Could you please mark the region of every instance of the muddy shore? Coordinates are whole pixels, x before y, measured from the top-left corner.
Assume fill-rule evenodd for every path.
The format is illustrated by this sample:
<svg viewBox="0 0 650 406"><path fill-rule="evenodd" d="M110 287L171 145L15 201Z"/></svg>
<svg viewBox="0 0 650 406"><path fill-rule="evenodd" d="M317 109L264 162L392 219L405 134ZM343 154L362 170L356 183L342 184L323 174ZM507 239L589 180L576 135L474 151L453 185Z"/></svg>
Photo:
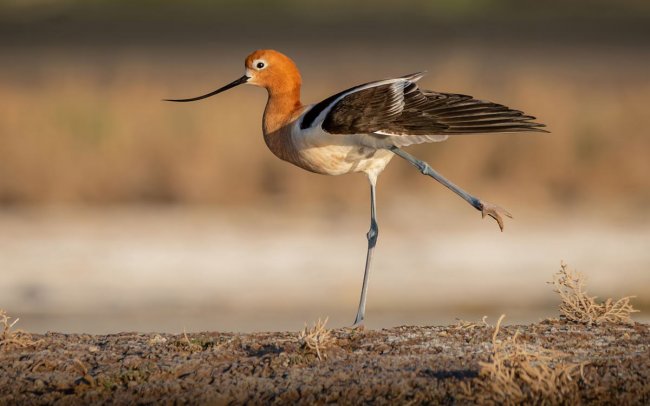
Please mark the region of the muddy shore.
<svg viewBox="0 0 650 406"><path fill-rule="evenodd" d="M407 326L376 331L330 330L332 343L321 349L322 359L302 342L296 332L242 334L210 332L183 335L129 333L98 335L49 333L43 335L21 336L23 343L6 345L0 350L0 404L90 404L105 403L118 404L179 403L201 404L280 403L348 403L369 402L381 404L408 403L474 404L494 400L494 394L480 383L490 378L481 373L481 362L489 362L493 352L492 336L495 328L487 325L461 324L454 326L428 327ZM545 321L537 324L501 327L499 337L510 337L518 330L518 340L529 348L552 349L566 354L566 360L582 367L575 370L576 396L584 403L648 404L650 400L650 326L646 324L591 326L571 324L559 321ZM539 400L539 395L531 394L529 398Z"/></svg>

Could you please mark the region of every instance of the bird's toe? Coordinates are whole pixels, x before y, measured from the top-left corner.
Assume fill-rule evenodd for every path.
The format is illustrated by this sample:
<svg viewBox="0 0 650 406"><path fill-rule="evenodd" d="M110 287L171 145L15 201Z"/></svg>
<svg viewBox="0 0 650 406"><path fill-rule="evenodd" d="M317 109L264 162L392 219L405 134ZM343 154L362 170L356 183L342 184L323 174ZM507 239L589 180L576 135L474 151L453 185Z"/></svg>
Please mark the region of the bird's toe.
<svg viewBox="0 0 650 406"><path fill-rule="evenodd" d="M504 228L503 215L512 219L512 215L506 210L498 205L487 202L481 202L482 206L481 212L483 219L486 215L493 218L497 222L499 227L502 232Z"/></svg>

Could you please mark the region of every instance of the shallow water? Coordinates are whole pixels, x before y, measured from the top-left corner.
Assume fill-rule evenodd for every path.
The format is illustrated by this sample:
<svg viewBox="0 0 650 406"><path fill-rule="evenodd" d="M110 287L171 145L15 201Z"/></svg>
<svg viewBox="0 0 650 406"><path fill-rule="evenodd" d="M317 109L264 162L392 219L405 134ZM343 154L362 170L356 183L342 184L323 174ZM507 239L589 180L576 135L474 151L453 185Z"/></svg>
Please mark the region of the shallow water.
<svg viewBox="0 0 650 406"><path fill-rule="evenodd" d="M267 210L134 208L106 210L71 210L5 211L0 214L0 307L21 318L19 327L34 332L55 331L100 333L137 330L171 332L209 330L233 331L296 330L319 317L329 316L331 327L350 324L357 306L365 256L367 216L355 211L336 216L323 212L271 212ZM494 321L504 312L509 323L525 323L557 315L557 299L548 282L563 260L588 276L588 292L602 297L637 296L633 303L644 310L650 301L650 225L598 220L599 216L582 218L522 213L507 224L505 233L472 211L455 208L432 210L395 204L382 206L379 241L370 283L366 323L371 329L406 324L448 324L459 318L478 322L484 314ZM636 320L649 320L643 311Z"/></svg>

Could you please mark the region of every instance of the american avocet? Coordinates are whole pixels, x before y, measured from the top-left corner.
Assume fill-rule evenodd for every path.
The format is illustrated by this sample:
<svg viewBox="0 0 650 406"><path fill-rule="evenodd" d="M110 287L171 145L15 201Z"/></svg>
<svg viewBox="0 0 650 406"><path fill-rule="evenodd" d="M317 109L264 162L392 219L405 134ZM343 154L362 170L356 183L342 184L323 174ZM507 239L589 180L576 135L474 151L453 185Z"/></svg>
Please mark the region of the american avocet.
<svg viewBox="0 0 650 406"><path fill-rule="evenodd" d="M360 300L354 326L363 325L369 273L372 257L378 235L378 227L376 219L375 190L378 176L396 154L417 168L422 174L430 176L457 194L485 216L493 217L503 231L503 216L512 217L503 208L474 197L443 177L426 163L400 149L413 144L444 141L451 135L481 133L498 133L532 131L545 132L544 125L534 122L535 118L502 105L459 94L443 93L419 89L416 83L424 74L418 73L363 84L338 93L318 103L305 106L300 101L301 76L294 62L288 57L274 50L256 50L245 59L245 75L223 87L204 95L187 99L170 99L166 101L185 102L201 100L242 84L250 84L265 88L269 94L263 118L264 140L271 151L279 158L311 172L329 175L339 175L356 172L365 172L370 184L370 228L367 234L368 246Z"/></svg>

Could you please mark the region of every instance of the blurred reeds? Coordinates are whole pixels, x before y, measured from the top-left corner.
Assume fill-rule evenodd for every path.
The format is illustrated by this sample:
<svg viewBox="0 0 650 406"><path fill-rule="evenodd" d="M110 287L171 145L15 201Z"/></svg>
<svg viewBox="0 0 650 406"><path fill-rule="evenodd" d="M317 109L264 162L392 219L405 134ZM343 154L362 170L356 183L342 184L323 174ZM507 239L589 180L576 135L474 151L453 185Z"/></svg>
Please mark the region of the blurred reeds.
<svg viewBox="0 0 650 406"><path fill-rule="evenodd" d="M0 205L154 203L238 204L261 199L287 202L366 203L365 182L348 176L333 181L298 170L276 159L266 148L261 136L261 118L266 96L261 89L239 88L202 102L182 105L161 102L162 97L194 97L232 80L241 74L243 57L252 49L227 46L206 57L202 50L160 49L143 54L128 52L75 54L75 49L27 51L15 51L11 63L0 71ZM459 136L443 143L413 148L414 153L469 190L490 190L492 194L537 204L589 202L618 203L637 208L650 206L650 145L648 104L650 100L650 81L642 68L649 54L628 50L613 54L604 50L569 53L557 51L551 44L534 50L431 47L419 43L407 48L381 47L375 54L350 47L314 49L298 41L279 48L296 59L304 76L303 102L314 102L356 83L425 69L430 72L420 83L422 88L470 94L523 110L548 125L551 134ZM424 193L417 173L402 163L390 166L381 180L381 188L411 194ZM364 192L349 198L350 188L363 188Z"/></svg>

